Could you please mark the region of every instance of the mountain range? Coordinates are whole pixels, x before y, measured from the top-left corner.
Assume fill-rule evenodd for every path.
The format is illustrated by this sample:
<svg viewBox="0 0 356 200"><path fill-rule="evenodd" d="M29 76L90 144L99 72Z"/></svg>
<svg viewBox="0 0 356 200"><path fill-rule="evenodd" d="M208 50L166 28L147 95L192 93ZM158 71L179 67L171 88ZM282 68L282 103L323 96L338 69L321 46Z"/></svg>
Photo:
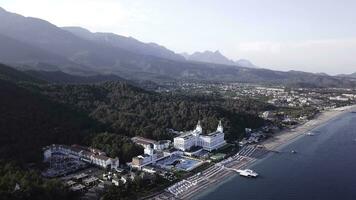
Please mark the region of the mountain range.
<svg viewBox="0 0 356 200"><path fill-rule="evenodd" d="M62 27L62 29L67 31L81 38L94 42L98 44L104 44L108 46L124 49L131 52L136 53L143 55L148 55L168 59L181 61L185 60L183 56L176 54L172 51L164 47L154 43L144 43L137 40L131 37L126 37L111 33L93 33L86 29L79 27Z"/></svg>
<svg viewBox="0 0 356 200"><path fill-rule="evenodd" d="M212 51L196 52L192 54L184 53L181 54L186 60L193 61L209 63L221 64L226 65L232 65L241 67L252 68L257 68L257 66L253 65L250 61L245 59L241 59L236 61L234 61L221 54L221 52L217 50L217 51L214 52Z"/></svg>
<svg viewBox="0 0 356 200"><path fill-rule="evenodd" d="M81 27L58 27L42 19L26 17L0 9L0 62L25 70L60 71L68 74L85 76L106 75L110 74L130 80L169 81L191 80L196 81L227 81L257 83L295 84L302 83L317 87L351 87L356 84L351 78L327 76L317 74L291 71L285 72L256 68L247 60L234 61L230 60L217 51L213 52L194 53L185 57L157 44L151 43L144 43L130 37L126 37L110 33L93 33Z"/></svg>
<svg viewBox="0 0 356 200"><path fill-rule="evenodd" d="M356 72L349 74L344 74L336 75L340 77L354 78L356 79Z"/></svg>

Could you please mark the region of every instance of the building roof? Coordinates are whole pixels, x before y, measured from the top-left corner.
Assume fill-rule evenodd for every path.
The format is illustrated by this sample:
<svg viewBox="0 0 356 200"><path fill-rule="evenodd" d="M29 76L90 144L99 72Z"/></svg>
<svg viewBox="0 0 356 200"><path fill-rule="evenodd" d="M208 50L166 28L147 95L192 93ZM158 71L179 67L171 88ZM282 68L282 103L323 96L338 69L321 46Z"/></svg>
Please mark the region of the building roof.
<svg viewBox="0 0 356 200"><path fill-rule="evenodd" d="M156 144L164 144L169 143L172 141L168 140L160 140L155 143Z"/></svg>
<svg viewBox="0 0 356 200"><path fill-rule="evenodd" d="M43 148L44 150L54 148L68 148L69 150L70 146L66 145L54 144L51 145L47 146Z"/></svg>
<svg viewBox="0 0 356 200"><path fill-rule="evenodd" d="M73 149L81 150L85 151L89 151L89 148L82 146L81 146L77 144L74 144L70 147Z"/></svg>
<svg viewBox="0 0 356 200"><path fill-rule="evenodd" d="M215 132L210 133L206 136L210 136L214 137L218 135L223 134L223 133L219 131L215 131Z"/></svg>
<svg viewBox="0 0 356 200"><path fill-rule="evenodd" d="M92 155L92 157L97 159L106 161L112 158L102 155L94 155L96 154Z"/></svg>
<svg viewBox="0 0 356 200"><path fill-rule="evenodd" d="M157 142L156 140L153 140L142 137L136 136L138 137L134 137L130 139L134 142L134 143L146 145L153 144Z"/></svg>
<svg viewBox="0 0 356 200"><path fill-rule="evenodd" d="M189 139L193 137L194 137L193 132L194 131L189 131L187 132L186 132L176 137L177 138L181 138L185 140Z"/></svg>

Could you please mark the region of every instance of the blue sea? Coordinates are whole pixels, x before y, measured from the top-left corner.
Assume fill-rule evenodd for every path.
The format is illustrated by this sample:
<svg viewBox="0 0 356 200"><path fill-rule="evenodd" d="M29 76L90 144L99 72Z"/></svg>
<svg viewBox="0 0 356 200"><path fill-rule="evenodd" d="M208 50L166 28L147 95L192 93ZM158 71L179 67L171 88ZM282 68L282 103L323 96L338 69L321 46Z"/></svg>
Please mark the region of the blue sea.
<svg viewBox="0 0 356 200"><path fill-rule="evenodd" d="M304 135L290 144L280 149L281 153L270 153L270 155L249 167L261 175L256 179L244 178L236 175L227 180L223 183L202 193L197 199L206 200L226 200L230 199L243 200L356 200L356 113L346 113L313 130L315 136L308 136ZM294 154L290 153L293 150L298 152Z"/></svg>

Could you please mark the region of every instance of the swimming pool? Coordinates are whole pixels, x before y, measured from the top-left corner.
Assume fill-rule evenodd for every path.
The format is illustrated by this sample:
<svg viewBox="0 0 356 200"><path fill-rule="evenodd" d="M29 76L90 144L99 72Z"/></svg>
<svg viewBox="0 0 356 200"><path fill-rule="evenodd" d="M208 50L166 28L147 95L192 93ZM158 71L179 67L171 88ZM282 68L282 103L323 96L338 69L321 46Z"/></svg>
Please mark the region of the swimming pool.
<svg viewBox="0 0 356 200"><path fill-rule="evenodd" d="M197 160L188 157L173 155L175 156L168 157L164 159L157 162L156 164L164 168L169 169L175 168L179 170L188 171L189 171L199 166L203 163L203 161Z"/></svg>

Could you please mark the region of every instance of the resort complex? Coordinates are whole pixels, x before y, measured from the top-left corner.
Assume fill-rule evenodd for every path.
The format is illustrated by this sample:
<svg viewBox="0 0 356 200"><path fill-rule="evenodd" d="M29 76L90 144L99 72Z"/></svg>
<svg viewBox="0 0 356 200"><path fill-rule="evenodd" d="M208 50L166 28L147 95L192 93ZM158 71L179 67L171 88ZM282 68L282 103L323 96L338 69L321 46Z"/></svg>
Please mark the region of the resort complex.
<svg viewBox="0 0 356 200"><path fill-rule="evenodd" d="M134 168L141 169L145 166L158 163L161 167L166 168L168 164L163 164L165 160L171 160L171 164L172 162L177 161L184 156L184 158L179 161L186 161L190 160L190 163L202 163L197 157L192 159L187 157L188 156L196 155L204 150L205 151L210 152L219 148L226 144L224 137L223 127L221 121L220 121L216 131L205 135L202 134L203 132L200 121L199 120L195 129L191 131L182 132L176 137L174 139L173 147L170 146L171 142L172 141L166 140L157 141L141 137L136 137L132 138L133 142L144 147L144 154L133 158L131 163L128 163L128 165ZM194 168L194 166L199 166L197 165L183 167L179 168L185 170L190 170ZM198 160L198 162L193 162L194 160Z"/></svg>
<svg viewBox="0 0 356 200"><path fill-rule="evenodd" d="M211 155L211 159L216 159L216 155L211 154L212 150L217 150L226 144L222 122L219 121L216 131L204 135L200 120L198 122L195 129L190 131L175 131L176 135L172 141L168 140L155 140L137 136L132 138L131 141L136 144L143 147L143 154L133 157L130 163L120 163L118 158L109 158L104 151L94 148L76 145L66 145L54 144L43 148L44 156L44 162L49 163L49 168L42 173L45 177L50 177L71 176L78 171L83 170L89 167L98 167L104 171L99 173L109 172L115 174L116 178L112 176L103 174L106 180L112 179L112 184L117 185L124 184L126 179L131 177L131 175L121 176L124 169L139 171L150 174L158 173L171 180L170 174L175 171L182 171L187 172L192 170L205 163L209 162L209 155ZM93 183L99 183L100 177L91 176L88 180L87 175L85 181L79 185L75 184L71 185L72 190L81 190L92 183L87 183L88 181L95 180ZM70 180L75 182L77 179L70 178ZM75 177L84 175L82 174L76 174Z"/></svg>
<svg viewBox="0 0 356 200"><path fill-rule="evenodd" d="M195 129L195 130L190 131L186 132L179 136L174 138L174 147L177 149L184 151L190 150L193 147L200 147L204 149L205 150L210 151L215 150L225 145L226 141L224 140L224 136L223 127L220 121L216 131L205 135L202 134L203 132L200 121L199 121Z"/></svg>

